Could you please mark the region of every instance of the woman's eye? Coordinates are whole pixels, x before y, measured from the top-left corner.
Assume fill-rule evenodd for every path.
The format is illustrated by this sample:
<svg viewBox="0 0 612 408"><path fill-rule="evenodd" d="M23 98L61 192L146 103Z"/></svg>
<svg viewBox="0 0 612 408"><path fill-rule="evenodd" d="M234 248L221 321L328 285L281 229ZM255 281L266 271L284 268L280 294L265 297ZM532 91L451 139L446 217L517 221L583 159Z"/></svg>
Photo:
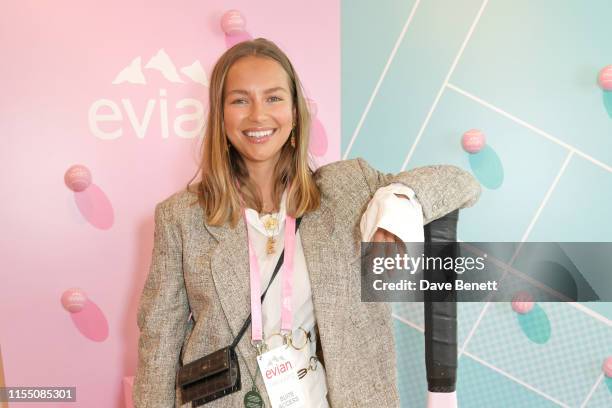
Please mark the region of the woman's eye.
<svg viewBox="0 0 612 408"><path fill-rule="evenodd" d="M277 96L272 96L268 99L273 102L279 101L283 101L281 100L283 99Z"/></svg>
<svg viewBox="0 0 612 408"><path fill-rule="evenodd" d="M246 103L246 100L244 99L237 99L233 101L232 100L232 104L239 104Z"/></svg>

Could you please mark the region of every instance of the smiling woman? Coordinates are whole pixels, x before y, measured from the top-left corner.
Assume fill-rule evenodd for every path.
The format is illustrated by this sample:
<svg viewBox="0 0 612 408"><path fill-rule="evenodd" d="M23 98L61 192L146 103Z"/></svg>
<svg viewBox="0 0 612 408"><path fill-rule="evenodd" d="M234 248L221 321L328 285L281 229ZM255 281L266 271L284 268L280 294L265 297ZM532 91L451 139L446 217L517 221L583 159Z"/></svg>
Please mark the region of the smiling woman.
<svg viewBox="0 0 612 408"><path fill-rule="evenodd" d="M225 131L232 147L236 149L243 159L251 177L258 185L263 187L262 193L264 198L271 196L272 188L270 176L279 160L283 147L291 135L293 147L296 139L292 134L295 127L296 110L292 101L291 84L287 74L280 64L272 59L253 56L249 56L236 61L228 71L224 92L224 119ZM263 212L271 212L278 211L272 202L263 202Z"/></svg>
<svg viewBox="0 0 612 408"><path fill-rule="evenodd" d="M199 171L202 179L156 204L153 258L138 309L139 359L133 390L134 406L198 406L209 402L215 407L303 406L316 408L337 407L399 407L399 396L396 380L396 358L390 305L383 303L361 303L358 271L353 268L362 241L423 240L423 224L475 203L481 188L469 173L454 166L427 166L395 174L382 174L361 158L332 162L313 171L309 165L310 115L299 78L288 58L275 44L262 38L234 45L219 58L210 76L209 109Z"/></svg>

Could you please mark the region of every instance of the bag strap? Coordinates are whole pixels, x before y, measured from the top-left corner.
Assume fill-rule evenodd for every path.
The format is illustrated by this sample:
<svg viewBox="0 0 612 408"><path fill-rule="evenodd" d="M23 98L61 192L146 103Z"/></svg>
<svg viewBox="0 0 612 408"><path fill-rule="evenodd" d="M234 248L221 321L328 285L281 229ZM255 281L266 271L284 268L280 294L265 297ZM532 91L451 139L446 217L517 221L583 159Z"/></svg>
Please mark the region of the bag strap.
<svg viewBox="0 0 612 408"><path fill-rule="evenodd" d="M263 303L266 294L272 282L276 276L280 268L284 261L284 248L278 260L277 264L275 268L272 276L265 290L261 296L261 302ZM237 345L247 329L251 322L251 314L250 312L247 318L244 323L236 337L230 346L233 350ZM295 225L296 233L298 229L302 218L302 217L297 217Z"/></svg>

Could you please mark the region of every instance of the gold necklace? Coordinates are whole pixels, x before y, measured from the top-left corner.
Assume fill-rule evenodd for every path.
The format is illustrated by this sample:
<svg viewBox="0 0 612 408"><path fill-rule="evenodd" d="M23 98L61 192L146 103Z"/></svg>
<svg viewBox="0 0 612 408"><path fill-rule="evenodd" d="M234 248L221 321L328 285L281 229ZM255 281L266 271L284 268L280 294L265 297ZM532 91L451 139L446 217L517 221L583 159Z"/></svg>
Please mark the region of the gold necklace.
<svg viewBox="0 0 612 408"><path fill-rule="evenodd" d="M268 217L262 222L266 231L266 234L268 237L266 245L266 254L272 254L275 252L275 248L274 248L276 241L274 237L278 232L279 228L279 224L278 217L271 214L263 215Z"/></svg>

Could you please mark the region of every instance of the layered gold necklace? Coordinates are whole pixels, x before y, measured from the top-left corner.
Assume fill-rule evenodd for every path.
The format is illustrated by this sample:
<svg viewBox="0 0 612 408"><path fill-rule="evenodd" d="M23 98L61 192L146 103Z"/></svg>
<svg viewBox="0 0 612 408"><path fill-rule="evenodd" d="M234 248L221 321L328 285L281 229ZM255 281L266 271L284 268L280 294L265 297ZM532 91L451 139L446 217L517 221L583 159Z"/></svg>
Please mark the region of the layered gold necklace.
<svg viewBox="0 0 612 408"><path fill-rule="evenodd" d="M276 215L270 214L264 215L263 225L266 231L267 238L266 247L266 253L271 254L275 253L275 245L276 241L275 237L278 233L279 229L279 220L278 220L280 213Z"/></svg>

